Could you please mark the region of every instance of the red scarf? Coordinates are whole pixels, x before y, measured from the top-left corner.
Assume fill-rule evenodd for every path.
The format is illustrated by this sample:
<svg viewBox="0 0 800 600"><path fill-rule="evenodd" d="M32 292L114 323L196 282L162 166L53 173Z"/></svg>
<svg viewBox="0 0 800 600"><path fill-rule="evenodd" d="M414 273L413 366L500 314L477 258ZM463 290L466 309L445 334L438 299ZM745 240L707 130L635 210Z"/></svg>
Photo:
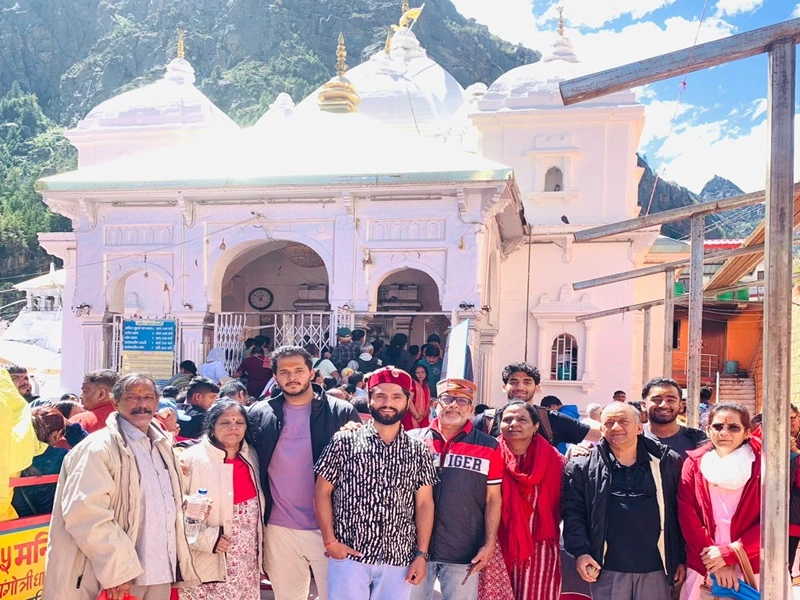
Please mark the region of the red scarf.
<svg viewBox="0 0 800 600"><path fill-rule="evenodd" d="M540 435L535 435L524 456L519 459L510 449L502 436L499 442L505 465L501 491L503 496L501 519L498 537L507 564L524 561L533 555L535 541L549 540L558 541L559 537L561 484L564 462L562 456ZM531 517L534 523L531 530Z"/></svg>

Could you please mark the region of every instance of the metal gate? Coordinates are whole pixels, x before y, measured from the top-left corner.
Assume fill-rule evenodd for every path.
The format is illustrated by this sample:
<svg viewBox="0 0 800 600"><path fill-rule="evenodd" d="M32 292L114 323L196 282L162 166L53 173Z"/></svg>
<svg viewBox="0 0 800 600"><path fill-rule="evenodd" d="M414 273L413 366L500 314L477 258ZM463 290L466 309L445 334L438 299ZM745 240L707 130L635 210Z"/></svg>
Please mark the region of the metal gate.
<svg viewBox="0 0 800 600"><path fill-rule="evenodd" d="M222 312L215 314L214 347L222 349L224 353L226 370L231 374L235 371L244 356L244 340L259 335L269 337L271 346L316 344L321 348L329 343L332 328L337 321L330 312L297 312L283 313L261 312Z"/></svg>

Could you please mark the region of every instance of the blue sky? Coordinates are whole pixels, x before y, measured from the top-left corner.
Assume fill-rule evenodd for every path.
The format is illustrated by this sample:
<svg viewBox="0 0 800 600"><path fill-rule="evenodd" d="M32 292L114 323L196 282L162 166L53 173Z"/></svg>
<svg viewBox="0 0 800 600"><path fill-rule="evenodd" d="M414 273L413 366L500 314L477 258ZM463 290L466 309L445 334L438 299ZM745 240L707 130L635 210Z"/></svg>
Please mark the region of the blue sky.
<svg viewBox="0 0 800 600"><path fill-rule="evenodd" d="M558 4L564 8L566 36L574 42L575 50L587 73L627 63L693 45L696 37L700 43L780 22L800 15L800 0L707 0L702 25L698 27L705 0L452 0L460 12L488 26L493 33L514 43L518 42L546 53L555 36ZM663 177L699 192L705 182L716 174L729 179L747 192L763 189L766 166L767 127L766 123L767 57L763 55L686 75L687 85L680 102L670 135L670 123L675 113L681 77L637 89L638 98L646 107L647 120L640 150ZM795 172L800 174L800 156L795 156ZM800 128L795 124L795 139L800 139Z"/></svg>

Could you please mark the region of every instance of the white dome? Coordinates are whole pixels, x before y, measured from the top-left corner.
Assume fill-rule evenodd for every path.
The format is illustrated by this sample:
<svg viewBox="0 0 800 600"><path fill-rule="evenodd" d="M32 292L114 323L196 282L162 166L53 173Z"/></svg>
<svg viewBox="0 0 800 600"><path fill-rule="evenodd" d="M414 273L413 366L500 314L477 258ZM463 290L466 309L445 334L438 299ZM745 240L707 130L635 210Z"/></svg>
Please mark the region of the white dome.
<svg viewBox="0 0 800 600"><path fill-rule="evenodd" d="M295 104L291 97L288 93L283 92L278 95L273 103L269 105L269 110L265 113L260 118L254 126L259 128L268 127L272 124L280 122L294 114Z"/></svg>
<svg viewBox="0 0 800 600"><path fill-rule="evenodd" d="M452 75L428 57L413 32L404 27L396 31L391 40L391 50L388 54L383 50L376 53L367 61L347 71L347 78L354 86L361 100L357 111L394 127L423 136L443 136L449 134L451 121L466 100L465 91ZM296 109L300 112L307 110L319 110L317 100L321 87L302 101Z"/></svg>
<svg viewBox="0 0 800 600"><path fill-rule="evenodd" d="M550 48L549 53L538 62L517 67L500 76L490 87L487 92L478 102L478 110L483 111L495 111L503 109L557 108L563 107L559 89L559 82L587 74L587 68L579 60L575 52L571 41L560 34ZM635 102L635 95L630 92L622 92L581 104L629 104Z"/></svg>
<svg viewBox="0 0 800 600"><path fill-rule="evenodd" d="M161 79L151 84L125 92L98 105L69 133L85 133L124 128L188 129L237 128L235 122L217 107L194 86L195 77L194 70L188 61L182 58L176 58L169 63L165 75Z"/></svg>

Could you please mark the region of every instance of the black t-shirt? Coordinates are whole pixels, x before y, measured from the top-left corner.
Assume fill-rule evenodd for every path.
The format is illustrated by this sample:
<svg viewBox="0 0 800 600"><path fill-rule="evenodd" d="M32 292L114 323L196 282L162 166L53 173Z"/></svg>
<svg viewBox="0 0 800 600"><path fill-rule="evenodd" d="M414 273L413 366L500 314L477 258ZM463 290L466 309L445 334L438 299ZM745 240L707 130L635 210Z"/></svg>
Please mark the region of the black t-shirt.
<svg viewBox="0 0 800 600"><path fill-rule="evenodd" d="M629 467L621 465L612 454L609 454L612 478L610 500L608 505L606 538L607 548L603 566L605 570L626 573L647 573L664 570L658 548L658 541L661 529L656 485L649 463L651 458L641 442L639 442L636 463Z"/></svg>
<svg viewBox="0 0 800 600"><path fill-rule="evenodd" d="M696 436L691 435L688 427L681 425L678 433L672 436L666 437L657 437L650 429L648 424L644 428L644 434L653 439L668 447L680 455L682 459L686 459L688 451L692 450L709 441L706 435L700 431L695 429Z"/></svg>
<svg viewBox="0 0 800 600"><path fill-rule="evenodd" d="M555 446L561 443L577 444L583 441L591 429L590 426L571 417L555 411L548 411L549 420L553 435L552 445Z"/></svg>
<svg viewBox="0 0 800 600"><path fill-rule="evenodd" d="M205 417L206 411L196 406L188 404L178 404L177 408L184 411L186 415L190 417L191 421L178 421L179 427L179 431L178 436L186 438L198 438L202 436L203 422Z"/></svg>

